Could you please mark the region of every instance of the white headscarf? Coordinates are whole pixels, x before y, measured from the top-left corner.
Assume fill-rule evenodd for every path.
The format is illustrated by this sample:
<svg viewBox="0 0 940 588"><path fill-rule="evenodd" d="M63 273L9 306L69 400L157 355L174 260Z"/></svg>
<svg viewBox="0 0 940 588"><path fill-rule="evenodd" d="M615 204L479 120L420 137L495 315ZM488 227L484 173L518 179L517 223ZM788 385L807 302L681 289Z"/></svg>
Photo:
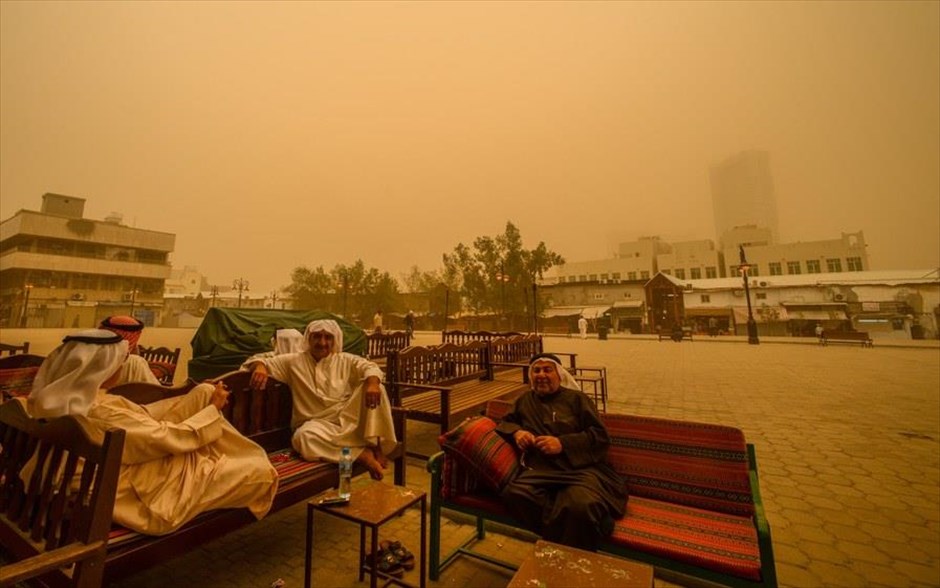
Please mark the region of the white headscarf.
<svg viewBox="0 0 940 588"><path fill-rule="evenodd" d="M341 329L337 322L333 320L324 319L311 321L307 326L304 335L304 351L309 351L310 348L309 341L311 333L325 331L333 335L334 341L332 353L340 353L343 349L343 334Z"/></svg>
<svg viewBox="0 0 940 588"><path fill-rule="evenodd" d="M128 342L113 332L101 329L89 329L66 336L61 345L51 352L42 364L33 383L32 390L28 398L28 409L31 415L38 418L50 418L72 414L85 415L94 403L98 391L102 384L120 368L128 354Z"/></svg>
<svg viewBox="0 0 940 588"><path fill-rule="evenodd" d="M299 331L293 328L277 329L273 338L273 348L276 355L298 352L306 349L305 338Z"/></svg>
<svg viewBox="0 0 940 588"><path fill-rule="evenodd" d="M548 353L536 354L530 359L529 368L529 378L530 386L534 381L532 374L532 366L537 362L547 362L555 364L560 378L560 387L566 389L578 391L582 389L569 371L563 367L559 359L555 355Z"/></svg>

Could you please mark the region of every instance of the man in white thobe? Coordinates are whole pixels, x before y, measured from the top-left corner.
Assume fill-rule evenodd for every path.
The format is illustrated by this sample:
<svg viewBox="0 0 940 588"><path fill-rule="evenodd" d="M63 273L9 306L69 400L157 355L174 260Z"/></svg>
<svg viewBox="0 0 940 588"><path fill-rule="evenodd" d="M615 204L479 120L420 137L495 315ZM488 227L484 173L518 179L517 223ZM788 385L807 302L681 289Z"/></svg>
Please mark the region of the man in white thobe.
<svg viewBox="0 0 940 588"><path fill-rule="evenodd" d="M159 380L154 374L147 360L138 354L138 342L145 324L134 317L122 315L108 317L101 321L99 328L110 331L122 337L128 344L128 355L123 365L115 385L138 382L156 385L161 385Z"/></svg>
<svg viewBox="0 0 940 588"><path fill-rule="evenodd" d="M314 320L307 326L304 336L307 348L303 351L250 362L251 384L257 390L263 389L269 376L285 383L291 388L293 401L292 426L293 430L292 447L306 460L322 459L338 462L343 447L349 447L354 459L364 464L374 479L381 479L388 462L386 456L395 446L396 440L389 401L382 383L383 372L375 363L353 354L342 352L343 334L337 322L332 320Z"/></svg>
<svg viewBox="0 0 940 588"><path fill-rule="evenodd" d="M138 405L122 397L108 395L106 389L114 385L127 352L127 344L120 336L105 330L93 329L71 335L42 363L27 403L27 410L34 417L50 418L67 414L81 414L101 432L114 427L125 429L126 433L114 510L114 521L140 533L160 535L172 532L202 512L213 509L247 507L259 520L270 510L278 484L277 472L262 448L239 433L222 415L221 410L227 402L228 392L222 384L200 384L187 394L146 405Z"/></svg>

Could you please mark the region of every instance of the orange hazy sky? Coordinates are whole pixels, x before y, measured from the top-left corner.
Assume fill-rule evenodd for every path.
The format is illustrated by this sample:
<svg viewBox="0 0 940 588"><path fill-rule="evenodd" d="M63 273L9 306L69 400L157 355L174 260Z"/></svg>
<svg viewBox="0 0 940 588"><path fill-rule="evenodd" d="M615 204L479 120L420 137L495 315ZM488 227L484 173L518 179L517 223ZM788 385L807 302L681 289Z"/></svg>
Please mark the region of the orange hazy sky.
<svg viewBox="0 0 940 588"><path fill-rule="evenodd" d="M177 234L173 266L194 265L216 284L247 278L256 293L287 285L293 267L351 263L358 258L397 277L413 265L435 270L458 243L501 232L509 219L519 227L528 248L542 241L571 262L610 257L618 242L656 234L666 240L715 239L708 168L745 149L769 150L784 241L838 238L841 232L864 230L873 269L940 267L940 9L939 2L362 2L0 2L0 6L0 219L22 209L38 210L45 191L87 198L85 216L98 219L118 211L129 225Z"/></svg>

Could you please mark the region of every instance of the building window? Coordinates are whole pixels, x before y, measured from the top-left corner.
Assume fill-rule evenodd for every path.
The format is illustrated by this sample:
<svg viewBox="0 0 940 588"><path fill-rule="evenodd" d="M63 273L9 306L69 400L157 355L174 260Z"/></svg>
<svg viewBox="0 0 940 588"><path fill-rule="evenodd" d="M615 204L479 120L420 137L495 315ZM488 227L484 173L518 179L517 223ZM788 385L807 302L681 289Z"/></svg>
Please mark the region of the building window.
<svg viewBox="0 0 940 588"><path fill-rule="evenodd" d="M766 300L767 296L768 295L764 292L756 292L755 296L757 300Z"/></svg>
<svg viewBox="0 0 940 588"><path fill-rule="evenodd" d="M782 275L782 264L779 262L769 262L769 273L773 276L778 275Z"/></svg>
<svg viewBox="0 0 940 588"><path fill-rule="evenodd" d="M759 267L757 264L753 264L749 269L748 272L749 276L756 276L760 275L759 272Z"/></svg>
<svg viewBox="0 0 940 588"><path fill-rule="evenodd" d="M609 278L609 274L608 274L604 273L606 274L601 274L600 277L601 280L608 280Z"/></svg>
<svg viewBox="0 0 940 588"><path fill-rule="evenodd" d="M819 260L807 260L806 263L807 273L812 274L821 273L820 264Z"/></svg>
<svg viewBox="0 0 940 588"><path fill-rule="evenodd" d="M690 271L690 277L694 280L701 279L701 268L691 268Z"/></svg>
<svg viewBox="0 0 940 588"><path fill-rule="evenodd" d="M668 269L665 269L661 270L661 272L666 275L670 275L672 274L672 270Z"/></svg>
<svg viewBox="0 0 940 588"><path fill-rule="evenodd" d="M684 269L677 269L676 268L675 273L676 278L685 280L685 273Z"/></svg>
<svg viewBox="0 0 940 588"><path fill-rule="evenodd" d="M612 279L617 280L619 281L621 278L621 273L617 272L616 272L612 274Z"/></svg>
<svg viewBox="0 0 940 588"><path fill-rule="evenodd" d="M832 259L826 259L827 267L827 272L842 272L841 259L837 258Z"/></svg>
<svg viewBox="0 0 940 588"><path fill-rule="evenodd" d="M787 263L787 268L788 274L792 275L796 275L801 274L801 265L799 261L791 261Z"/></svg>
<svg viewBox="0 0 940 588"><path fill-rule="evenodd" d="M606 298L605 294L601 293L594 293L593 295L593 299L597 301L600 301L605 299Z"/></svg>
<svg viewBox="0 0 940 588"><path fill-rule="evenodd" d="M587 276L585 275L579 275L579 281L582 282L586 282L587 280Z"/></svg>
<svg viewBox="0 0 940 588"><path fill-rule="evenodd" d="M862 265L862 261L860 257L846 257L847 267L847 271L863 271Z"/></svg>
<svg viewBox="0 0 940 588"><path fill-rule="evenodd" d="M650 276L649 275L649 271L641 271L640 274L640 278L644 280L648 280Z"/></svg>
<svg viewBox="0 0 940 588"><path fill-rule="evenodd" d="M595 282L593 281L597 281L598 277L597 274L590 274L589 277L590 281Z"/></svg>
<svg viewBox="0 0 940 588"><path fill-rule="evenodd" d="M634 281L637 280L637 272L633 271L634 272L628 272L628 280Z"/></svg>
<svg viewBox="0 0 940 588"><path fill-rule="evenodd" d="M559 277L559 282L560 284L565 283L566 279L564 276L560 276L562 277Z"/></svg>
<svg viewBox="0 0 940 588"><path fill-rule="evenodd" d="M710 295L706 294L702 294L701 296L700 294L700 302L705 303L709 303L710 301Z"/></svg>
<svg viewBox="0 0 940 588"><path fill-rule="evenodd" d="M706 274L706 278L711 279L717 278L717 268L712 266L713 267L707 267L705 268Z"/></svg>

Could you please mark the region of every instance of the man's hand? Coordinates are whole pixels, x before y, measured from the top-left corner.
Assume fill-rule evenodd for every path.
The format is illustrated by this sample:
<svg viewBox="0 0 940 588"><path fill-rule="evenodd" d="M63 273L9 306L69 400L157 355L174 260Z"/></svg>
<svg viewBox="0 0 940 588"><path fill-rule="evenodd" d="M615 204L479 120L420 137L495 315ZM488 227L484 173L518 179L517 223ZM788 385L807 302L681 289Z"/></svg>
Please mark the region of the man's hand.
<svg viewBox="0 0 940 588"><path fill-rule="evenodd" d="M531 432L520 429L513 434L513 438L516 444L521 450L525 451L536 443L536 437Z"/></svg>
<svg viewBox="0 0 940 588"><path fill-rule="evenodd" d="M250 380L249 384L252 389L256 391L260 391L264 389L266 385L268 377L268 373L264 364L259 362L255 364Z"/></svg>
<svg viewBox="0 0 940 588"><path fill-rule="evenodd" d="M364 387L365 402L368 409L373 409L379 406L381 398L381 392L380 383L378 377L370 376L365 380Z"/></svg>
<svg viewBox="0 0 940 588"><path fill-rule="evenodd" d="M230 392L224 384L223 382L217 382L212 395L209 402L221 411L227 404Z"/></svg>
<svg viewBox="0 0 940 588"><path fill-rule="evenodd" d="M560 440L554 436L539 436L534 439L535 447L542 453L546 455L553 455L560 454L563 448Z"/></svg>

